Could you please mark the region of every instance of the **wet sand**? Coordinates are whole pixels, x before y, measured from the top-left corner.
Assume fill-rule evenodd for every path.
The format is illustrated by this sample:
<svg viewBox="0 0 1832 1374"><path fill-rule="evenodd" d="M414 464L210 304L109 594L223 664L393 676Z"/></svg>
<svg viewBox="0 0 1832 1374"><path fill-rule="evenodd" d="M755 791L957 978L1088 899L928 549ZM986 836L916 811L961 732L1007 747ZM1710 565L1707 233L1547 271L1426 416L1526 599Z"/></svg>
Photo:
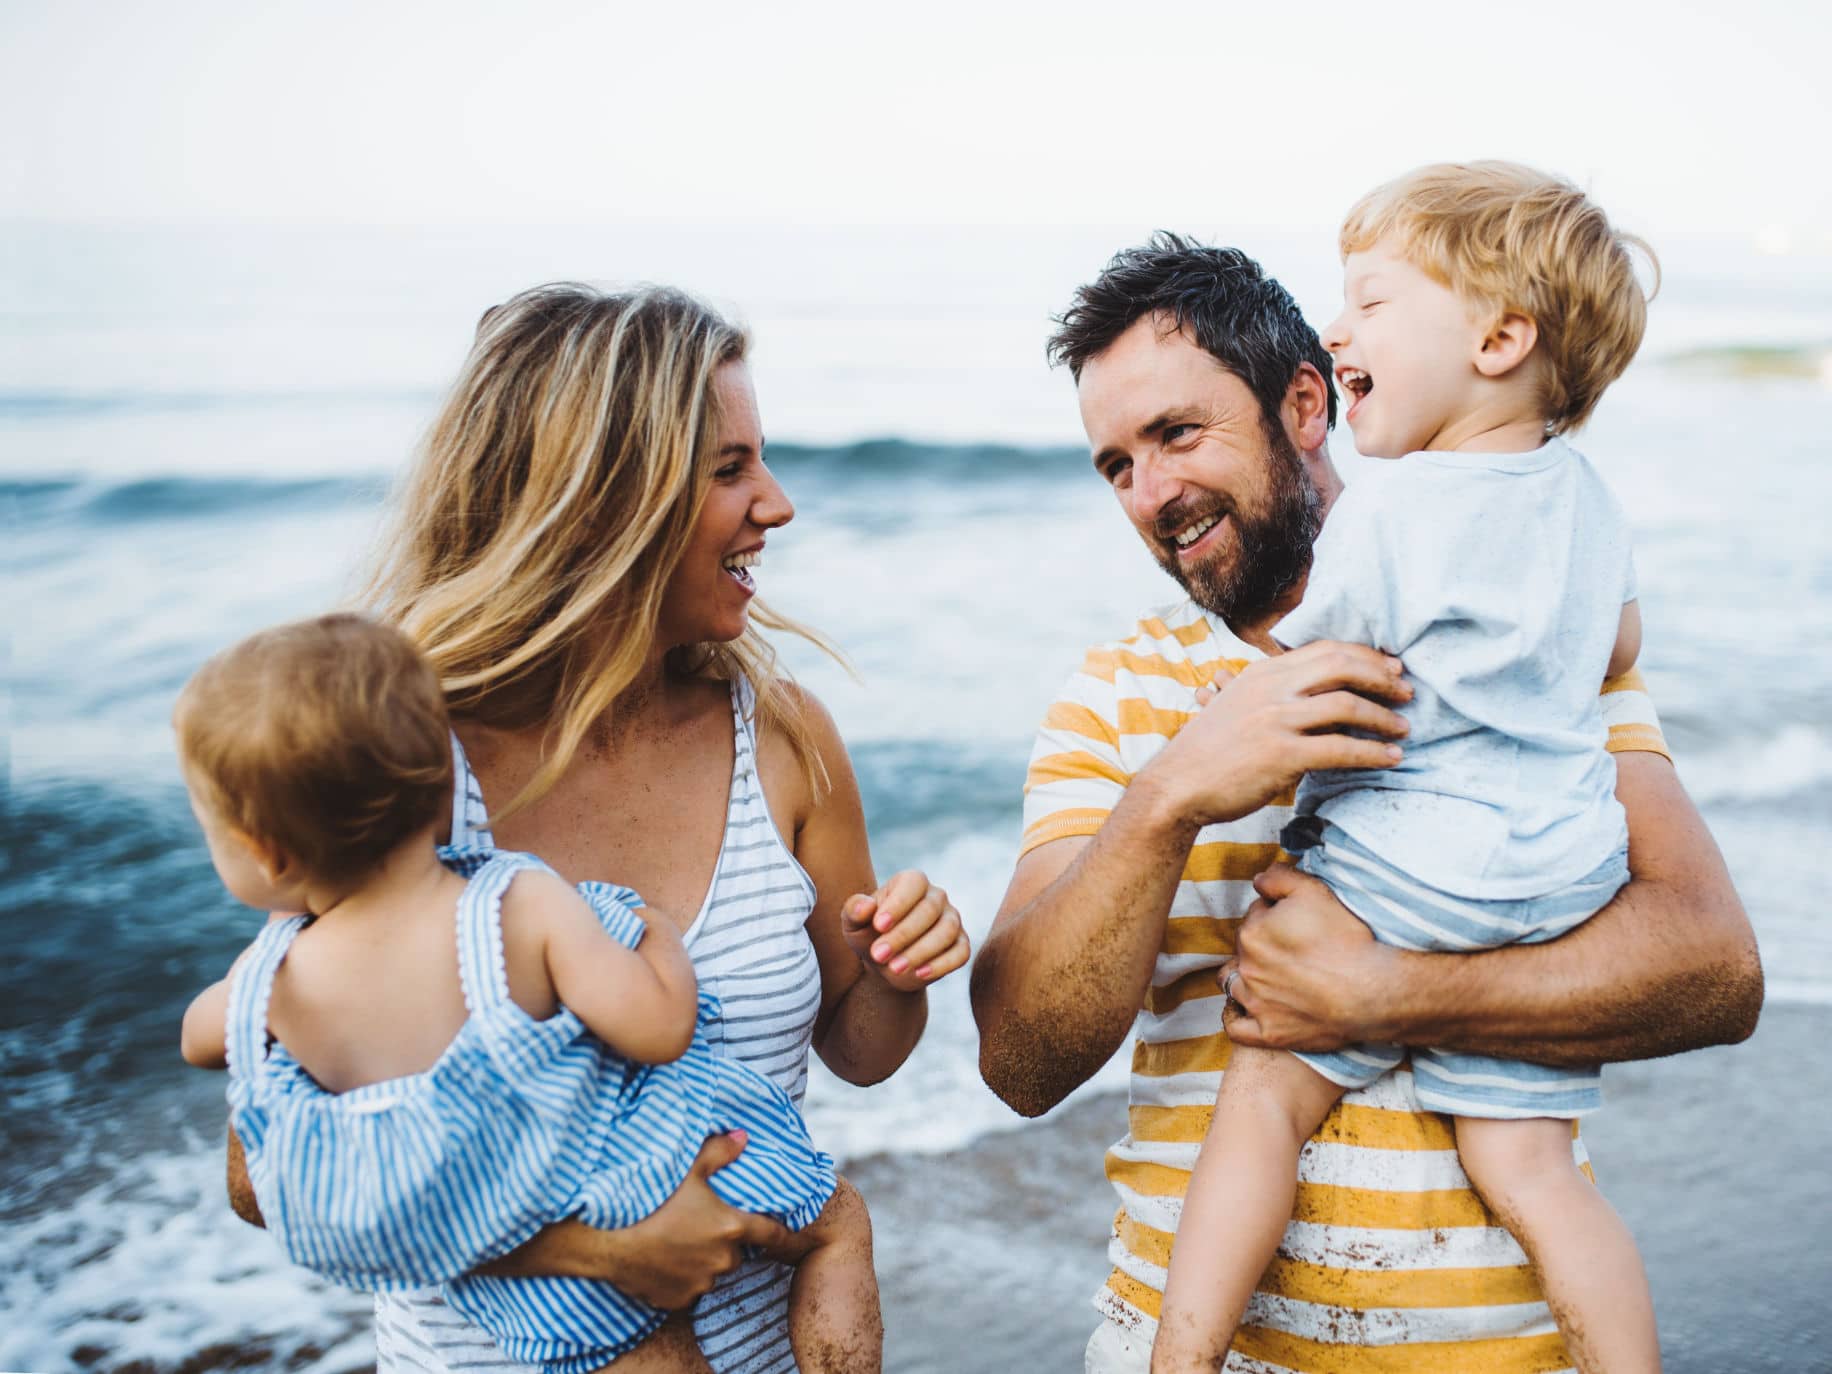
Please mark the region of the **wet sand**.
<svg viewBox="0 0 1832 1374"><path fill-rule="evenodd" d="M1832 1371L1832 1152L1825 1127L1832 1119L1832 1008L1779 1006L1766 1010L1757 1033L1744 1045L1608 1069L1606 1109L1584 1127L1598 1180L1634 1231L1649 1269L1668 1374L1797 1374ZM1101 1171L1102 1152L1124 1128L1124 1100L1115 1094L1079 1103L1047 1122L1030 1124L942 1157L872 1156L847 1167L873 1209L887 1330L889 1374L964 1374L1075 1370L1096 1317L1087 1299L1105 1277L1104 1244L1115 1203Z"/></svg>

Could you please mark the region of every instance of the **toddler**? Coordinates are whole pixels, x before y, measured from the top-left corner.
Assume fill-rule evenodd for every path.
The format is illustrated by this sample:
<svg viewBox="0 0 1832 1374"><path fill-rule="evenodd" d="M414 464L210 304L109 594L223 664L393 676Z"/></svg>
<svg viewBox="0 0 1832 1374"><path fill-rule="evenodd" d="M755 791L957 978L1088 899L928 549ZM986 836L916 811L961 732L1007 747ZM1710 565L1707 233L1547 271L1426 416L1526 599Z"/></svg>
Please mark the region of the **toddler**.
<svg viewBox="0 0 1832 1374"><path fill-rule="evenodd" d="M304 914L271 919L225 980L200 995L184 1017L183 1052L191 1064L228 1069L231 1118L266 1225L290 1258L338 1282L373 1290L443 1284L448 1304L487 1330L509 1356L559 1374L613 1367L618 1371L707 1370L703 1356L679 1339L651 1340L666 1316L603 1282L574 1278L505 1278L475 1271L561 1218L617 1229L649 1215L681 1184L705 1136L743 1128L749 1145L707 1181L732 1207L773 1216L796 1233L781 1260L797 1264L790 1304L791 1343L807 1371L877 1370L878 1301L863 1206L811 1140L789 1097L750 1067L714 1053L718 1002L700 995L680 936L666 919L645 921L637 894L605 884L570 885L527 854L434 847L454 786L449 726L438 679L403 635L355 616L334 615L262 632L208 662L184 689L174 714L185 781L220 878L239 901Z"/></svg>
<svg viewBox="0 0 1832 1374"><path fill-rule="evenodd" d="M1405 760L1390 770L1323 772L1306 777L1282 843L1386 944L1450 952L1553 939L1590 917L1627 881L1626 828L1598 704L1599 684L1633 666L1641 637L1628 534L1619 507L1591 465L1560 437L1580 425L1641 343L1646 303L1622 236L1574 186L1514 164L1429 166L1366 196L1344 222L1345 309L1324 333L1359 451L1384 460L1340 495L1318 540L1302 603L1272 631L1286 648L1322 639L1367 643L1402 657L1414 688ZM1416 1048L1411 1069L1419 1103L1454 1116L1460 1161L1478 1192L1533 1262L1572 1357L1584 1373L1658 1370L1658 1344L1647 1284L1631 1235L1574 1161L1571 1120L1601 1106L1599 1073ZM1299 1151L1344 1091L1367 1086L1404 1060L1402 1045L1362 1045L1331 1055L1234 1049L1182 1212L1152 1370L1220 1369L1248 1301L1292 1218Z"/></svg>

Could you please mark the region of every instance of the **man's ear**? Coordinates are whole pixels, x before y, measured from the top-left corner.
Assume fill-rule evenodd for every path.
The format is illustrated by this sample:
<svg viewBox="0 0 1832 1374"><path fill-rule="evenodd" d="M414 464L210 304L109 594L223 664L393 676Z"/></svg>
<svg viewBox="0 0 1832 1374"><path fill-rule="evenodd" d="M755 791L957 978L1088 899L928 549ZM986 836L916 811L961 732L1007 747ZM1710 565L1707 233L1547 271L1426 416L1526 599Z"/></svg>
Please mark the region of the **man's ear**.
<svg viewBox="0 0 1832 1374"><path fill-rule="evenodd" d="M1491 324L1480 343L1475 359L1475 367L1484 377L1499 378L1514 370L1527 360L1537 343L1537 325L1531 317L1516 311L1502 312Z"/></svg>
<svg viewBox="0 0 1832 1374"><path fill-rule="evenodd" d="M1328 384L1315 366L1307 362L1301 362L1289 386L1281 409L1280 418L1293 444L1300 453L1311 452L1325 445L1328 435Z"/></svg>

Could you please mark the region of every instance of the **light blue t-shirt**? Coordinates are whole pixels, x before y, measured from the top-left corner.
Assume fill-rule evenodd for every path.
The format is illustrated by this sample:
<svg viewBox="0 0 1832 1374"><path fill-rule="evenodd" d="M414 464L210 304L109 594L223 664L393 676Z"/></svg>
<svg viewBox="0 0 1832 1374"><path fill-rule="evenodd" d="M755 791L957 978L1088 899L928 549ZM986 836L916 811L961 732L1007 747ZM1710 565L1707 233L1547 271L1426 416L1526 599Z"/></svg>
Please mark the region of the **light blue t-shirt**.
<svg viewBox="0 0 1832 1374"><path fill-rule="evenodd" d="M1338 498L1319 537L1303 600L1272 632L1288 648L1324 638L1369 644L1401 656L1416 696L1402 711L1411 724L1403 762L1391 770L1333 770L1309 774L1299 789L1298 808L1337 825L1402 873L1457 896L1510 901L1548 894L1586 876L1626 841L1626 831L1598 699L1625 602L1636 596L1629 535L1622 511L1585 457L1557 438L1528 454L1422 452L1374 466Z"/></svg>

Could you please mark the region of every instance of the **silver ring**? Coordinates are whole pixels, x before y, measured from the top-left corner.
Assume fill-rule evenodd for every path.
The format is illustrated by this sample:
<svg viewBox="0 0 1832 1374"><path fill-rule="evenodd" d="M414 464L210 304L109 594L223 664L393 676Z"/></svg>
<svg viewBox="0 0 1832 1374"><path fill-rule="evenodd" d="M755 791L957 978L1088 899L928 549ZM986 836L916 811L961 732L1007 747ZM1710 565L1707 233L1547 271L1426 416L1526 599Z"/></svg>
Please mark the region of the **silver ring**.
<svg viewBox="0 0 1832 1374"><path fill-rule="evenodd" d="M1224 998L1224 1009L1227 1002L1234 1000L1232 990L1234 983L1240 976L1238 969L1231 969L1224 977L1221 986L1221 991Z"/></svg>

